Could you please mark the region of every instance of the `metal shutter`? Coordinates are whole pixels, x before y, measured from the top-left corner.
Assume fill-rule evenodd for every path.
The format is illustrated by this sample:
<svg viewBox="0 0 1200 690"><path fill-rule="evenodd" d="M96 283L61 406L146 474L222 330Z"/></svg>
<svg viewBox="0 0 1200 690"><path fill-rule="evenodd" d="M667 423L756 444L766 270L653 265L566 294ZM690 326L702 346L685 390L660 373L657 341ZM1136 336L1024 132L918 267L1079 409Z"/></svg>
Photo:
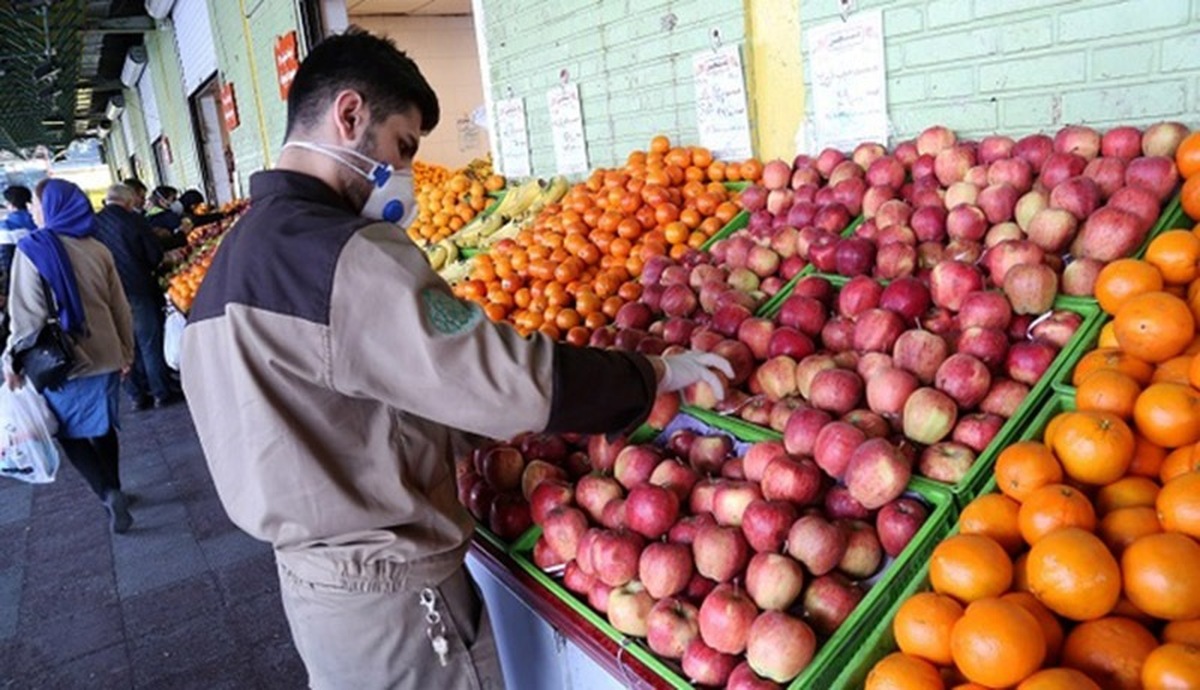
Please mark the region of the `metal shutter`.
<svg viewBox="0 0 1200 690"><path fill-rule="evenodd" d="M121 128L126 158L136 153L136 145L131 126L131 113L127 110L120 118Z"/></svg>
<svg viewBox="0 0 1200 690"><path fill-rule="evenodd" d="M176 45L182 69L184 90L187 95L191 95L201 84L217 70L217 57L209 15L205 0L177 0L171 14L174 27Z"/></svg>
<svg viewBox="0 0 1200 690"><path fill-rule="evenodd" d="M153 142L162 134L162 126L155 95L154 85L151 75L152 67L147 65L138 82L137 88L142 106L144 119L149 141Z"/></svg>

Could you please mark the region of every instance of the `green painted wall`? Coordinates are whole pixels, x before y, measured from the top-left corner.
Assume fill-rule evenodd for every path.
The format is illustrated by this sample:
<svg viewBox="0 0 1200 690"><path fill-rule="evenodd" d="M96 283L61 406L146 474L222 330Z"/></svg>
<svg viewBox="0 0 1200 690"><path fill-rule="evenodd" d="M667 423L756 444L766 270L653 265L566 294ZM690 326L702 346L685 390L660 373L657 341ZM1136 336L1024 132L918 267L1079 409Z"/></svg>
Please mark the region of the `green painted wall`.
<svg viewBox="0 0 1200 690"><path fill-rule="evenodd" d="M534 175L553 175L555 168L546 91L559 83L560 69L568 69L571 81L579 84L590 167L621 165L631 150L645 148L654 134L666 133L676 140L693 143L697 137L691 62L695 54L710 47L710 31L719 28L724 44L744 42L745 26L742 0L483 0L483 25L488 54L492 99L524 96Z"/></svg>
<svg viewBox="0 0 1200 690"><path fill-rule="evenodd" d="M173 158L170 168L171 183L179 188L200 187L201 175L186 95L183 90L181 65L174 41L174 31L169 22L160 22L158 29L145 35L145 41L148 57L148 69L152 70L157 105L164 133L170 142ZM130 90L126 89L127 99Z"/></svg>
<svg viewBox="0 0 1200 690"><path fill-rule="evenodd" d="M1119 124L1146 124L1171 118L1196 126L1200 107L1200 0L857 0L858 10L883 9L888 84L888 105L894 137L909 138L931 124L944 124L968 136L977 137L991 133L1022 134L1080 122L1103 128ZM837 0L801 0L801 29L837 18Z"/></svg>

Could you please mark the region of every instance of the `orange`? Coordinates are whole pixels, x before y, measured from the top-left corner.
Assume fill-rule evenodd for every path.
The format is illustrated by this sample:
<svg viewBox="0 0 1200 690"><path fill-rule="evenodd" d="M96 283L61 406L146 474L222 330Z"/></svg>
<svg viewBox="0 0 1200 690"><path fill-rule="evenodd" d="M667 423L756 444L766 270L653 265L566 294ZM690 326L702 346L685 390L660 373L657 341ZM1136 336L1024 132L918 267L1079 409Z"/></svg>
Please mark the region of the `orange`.
<svg viewBox="0 0 1200 690"><path fill-rule="evenodd" d="M1165 690L1195 690L1200 688L1200 646L1172 643L1163 645L1151 652L1144 662L1141 672L1141 682L1144 689L1161 688Z"/></svg>
<svg viewBox="0 0 1200 690"><path fill-rule="evenodd" d="M1103 690L1084 673L1074 669L1054 668L1039 671L1018 685L1016 690Z"/></svg>
<svg viewBox="0 0 1200 690"><path fill-rule="evenodd" d="M1200 538L1200 473L1192 472L1178 476L1166 483L1159 494L1155 506L1164 531L1184 533L1194 538Z"/></svg>
<svg viewBox="0 0 1200 690"><path fill-rule="evenodd" d="M671 148L671 142L667 136L660 134L652 138L649 149L651 153L666 154Z"/></svg>
<svg viewBox="0 0 1200 690"><path fill-rule="evenodd" d="M1185 181L1180 192L1181 205L1185 213L1191 218L1200 218L1200 178L1194 175Z"/></svg>
<svg viewBox="0 0 1200 690"><path fill-rule="evenodd" d="M1041 628L1046 640L1046 661L1051 664L1058 658L1065 635L1062 625L1058 618L1031 593L1027 592L1012 592L1001 597L1002 600L1017 604L1033 615Z"/></svg>
<svg viewBox="0 0 1200 690"><path fill-rule="evenodd" d="M1145 260L1159 270L1165 282L1169 284L1188 284L1200 274L1200 239L1189 231L1180 229L1166 231L1151 241L1145 253Z"/></svg>
<svg viewBox="0 0 1200 690"><path fill-rule="evenodd" d="M1127 473L1129 475L1155 478L1159 476L1160 470L1167 453L1165 449L1146 440L1141 434L1135 434L1135 446L1133 458Z"/></svg>
<svg viewBox="0 0 1200 690"><path fill-rule="evenodd" d="M1134 436L1130 427L1119 417L1111 413L1091 411L1078 411L1068 416L1060 425L1056 433L1052 449L1062 465L1066 476L1079 482L1097 485L1112 482L1124 475L1132 461L1134 446ZM1151 441L1155 441L1154 436L1146 435Z"/></svg>
<svg viewBox="0 0 1200 690"><path fill-rule="evenodd" d="M1079 490L1063 484L1051 484L1032 492L1021 505L1018 516L1019 528L1023 537L1028 544L1033 545L1046 536L1057 530L1072 527L1080 528L1089 531L1094 530L1096 523L1096 514L1091 502Z"/></svg>
<svg viewBox="0 0 1200 690"><path fill-rule="evenodd" d="M1002 494L994 493L980 496L964 507L960 515L958 525L961 534L978 534L992 538L1004 548L1010 555L1014 555L1025 547L1019 527L1018 517L1020 506L1016 501Z"/></svg>
<svg viewBox="0 0 1200 690"><path fill-rule="evenodd" d="M951 639L953 659L956 666L968 680L990 687L1007 687L1019 683L1040 668L1046 656L1046 642L1040 626L1034 615L1016 603L992 597L971 603L953 630Z"/></svg>
<svg viewBox="0 0 1200 690"><path fill-rule="evenodd" d="M1200 388L1200 354L1196 354L1192 358L1189 364L1188 375L1188 383L1196 388Z"/></svg>
<svg viewBox="0 0 1200 690"><path fill-rule="evenodd" d="M1156 620L1136 607L1127 597L1122 596L1110 614L1112 616L1117 616L1127 618L1139 623L1148 628L1157 625Z"/></svg>
<svg viewBox="0 0 1200 690"><path fill-rule="evenodd" d="M994 472L997 485L1001 492L1018 502L1022 501L1033 491L1046 485L1060 483L1063 478L1062 467L1046 445L1035 441L1021 441L1013 444L1004 449L997 458Z"/></svg>
<svg viewBox="0 0 1200 690"><path fill-rule="evenodd" d="M1164 484L1181 475L1192 472L1200 471L1200 453L1196 452L1197 446L1185 446L1171 451L1164 459L1159 470L1159 480Z"/></svg>
<svg viewBox="0 0 1200 690"><path fill-rule="evenodd" d="M1013 564L1013 579L1012 590L1018 592L1029 592L1030 590L1028 575L1028 550L1016 558Z"/></svg>
<svg viewBox="0 0 1200 690"><path fill-rule="evenodd" d="M876 663L869 673L864 686L864 690L940 690L945 687L937 668L925 661L896 651Z"/></svg>
<svg viewBox="0 0 1200 690"><path fill-rule="evenodd" d="M1162 629L1161 638L1164 643L1179 643L1200 646L1200 619L1171 621Z"/></svg>
<svg viewBox="0 0 1200 690"><path fill-rule="evenodd" d="M1027 567L1031 592L1045 605L1060 616L1079 621L1095 619L1108 614L1116 605L1121 593L1121 571L1113 555L1098 537L1081 529L1072 527L1053 532L1034 544L1030 551Z"/></svg>
<svg viewBox="0 0 1200 690"><path fill-rule="evenodd" d="M1090 373L1078 386L1075 400L1077 409L1108 412L1125 419L1132 418L1136 399L1141 391L1141 386L1131 377L1113 369L1103 369Z"/></svg>
<svg viewBox="0 0 1200 690"><path fill-rule="evenodd" d="M1181 176L1185 178L1190 178L1200 171L1200 132L1192 132L1182 140L1175 152L1175 161Z"/></svg>
<svg viewBox="0 0 1200 690"><path fill-rule="evenodd" d="M1114 510L1103 517L1096 532L1112 552L1118 556L1133 542L1146 535L1162 532L1162 528L1154 508L1142 506Z"/></svg>
<svg viewBox="0 0 1200 690"><path fill-rule="evenodd" d="M1098 348L1117 348L1118 344L1116 338L1113 323L1110 321L1103 325L1098 336L1097 345Z"/></svg>
<svg viewBox="0 0 1200 690"><path fill-rule="evenodd" d="M1106 689L1123 690L1140 690L1142 665L1157 646L1154 636L1142 625L1130 619L1112 616L1082 623L1069 632L1064 644L1062 662L1063 666L1080 670Z"/></svg>
<svg viewBox="0 0 1200 690"><path fill-rule="evenodd" d="M1166 448L1175 448L1196 443L1200 438L1200 393L1190 386L1176 383L1157 383L1148 387L1138 396L1134 411L1134 419L1140 433L1150 441Z"/></svg>
<svg viewBox="0 0 1200 690"><path fill-rule="evenodd" d="M1157 365L1150 383L1178 383L1186 386L1190 385L1189 376L1193 355L1182 354Z"/></svg>
<svg viewBox="0 0 1200 690"><path fill-rule="evenodd" d="M994 539L980 535L960 534L949 537L935 548L930 560L930 579L935 592L949 595L963 602L969 603L983 598L999 596L1008 590L1012 582L1013 571L1010 557Z"/></svg>
<svg viewBox="0 0 1200 690"><path fill-rule="evenodd" d="M1094 294L1102 309L1109 314L1115 314L1125 302L1137 295L1163 290L1163 277L1159 270L1148 262L1137 259L1125 258L1108 263L1098 274L1094 287Z"/></svg>
<svg viewBox="0 0 1200 690"><path fill-rule="evenodd" d="M953 627L963 614L963 607L951 597L931 592L924 592L913 596L903 603L897 612L893 625L893 631L897 644L902 652L941 666L952 664L950 638Z"/></svg>
<svg viewBox="0 0 1200 690"><path fill-rule="evenodd" d="M1120 348L1125 352L1150 363L1162 362L1179 354L1189 345L1195 335L1195 323L1191 310L1183 299L1165 292L1150 292L1132 297L1120 307L1115 316L1114 329Z"/></svg>
<svg viewBox="0 0 1200 690"><path fill-rule="evenodd" d="M1077 364L1072 376L1072 385L1078 386L1091 372L1101 369L1114 369L1126 374L1143 385L1148 384L1151 380L1154 370L1152 365L1118 349L1112 348L1102 348L1094 350L1083 356Z"/></svg>
<svg viewBox="0 0 1200 690"><path fill-rule="evenodd" d="M1042 442L1048 447L1052 447L1054 439L1058 429L1068 416L1073 413L1073 410L1067 410L1057 414L1049 420L1043 432Z"/></svg>
<svg viewBox="0 0 1200 690"><path fill-rule="evenodd" d="M1157 618L1168 620L1186 620L1200 617L1200 579L1196 575L1200 570L1200 544L1186 534L1167 533L1144 535L1126 548L1121 559L1125 594L1136 607Z"/></svg>
<svg viewBox="0 0 1200 690"><path fill-rule="evenodd" d="M1102 516L1117 509L1144 506L1150 507L1154 506L1160 487L1155 481L1142 477L1128 476L1103 487L1097 492L1094 504L1097 510L1098 514Z"/></svg>

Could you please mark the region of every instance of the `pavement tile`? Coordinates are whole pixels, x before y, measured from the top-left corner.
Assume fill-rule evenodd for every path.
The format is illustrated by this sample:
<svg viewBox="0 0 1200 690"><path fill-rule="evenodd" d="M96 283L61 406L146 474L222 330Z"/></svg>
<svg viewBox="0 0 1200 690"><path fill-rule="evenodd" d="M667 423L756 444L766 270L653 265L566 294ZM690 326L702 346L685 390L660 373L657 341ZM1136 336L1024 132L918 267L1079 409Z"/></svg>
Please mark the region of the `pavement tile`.
<svg viewBox="0 0 1200 690"><path fill-rule="evenodd" d="M0 485L0 525L6 525L14 522L28 520L31 513L33 496L35 485L12 481L8 481Z"/></svg>
<svg viewBox="0 0 1200 690"><path fill-rule="evenodd" d="M23 674L40 674L43 668L62 664L124 641L120 608L116 603L104 606L78 610L68 615L48 620L22 619L22 629L17 638L17 646L23 650L17 660L17 672Z"/></svg>
<svg viewBox="0 0 1200 690"><path fill-rule="evenodd" d="M289 639L273 644L261 646L254 650L252 664L259 682L258 687L267 690L291 690L307 687L308 677L298 653Z"/></svg>
<svg viewBox="0 0 1200 690"><path fill-rule="evenodd" d="M178 687L174 682L166 682L168 678L176 680L191 676L211 682L219 679L223 671L246 665L251 651L239 648L227 623L211 616L180 618L176 625L130 640L131 661L134 668L134 682L137 687Z"/></svg>
<svg viewBox="0 0 1200 690"><path fill-rule="evenodd" d="M254 539L241 531L234 529L218 536L198 541L210 568L215 569L221 569L251 558L267 556L273 558L272 548L267 544Z"/></svg>
<svg viewBox="0 0 1200 690"><path fill-rule="evenodd" d="M264 645L277 644L282 641L290 644L290 629L284 616L282 603L278 592L268 592L231 605L226 609L229 622L240 644L256 649Z"/></svg>
<svg viewBox="0 0 1200 690"><path fill-rule="evenodd" d="M26 579L20 612L22 621L41 620L47 621L69 616L80 610L101 606L118 605L117 592L111 571L73 577L58 578L54 577L38 579L29 574Z"/></svg>
<svg viewBox="0 0 1200 690"><path fill-rule="evenodd" d="M178 626L181 620L194 619L209 616L221 617L225 614L222 610L223 603L213 573L205 572L177 583L135 596L127 597L121 602L127 634L132 637L150 635L162 630Z"/></svg>
<svg viewBox="0 0 1200 690"><path fill-rule="evenodd" d="M237 604L268 592L278 595L279 589L278 572L273 555L269 554L264 556L252 558L220 570L216 571L218 582L224 601L230 605Z"/></svg>
<svg viewBox="0 0 1200 690"><path fill-rule="evenodd" d="M132 687L132 675L124 642L122 641L68 662L48 668L28 679L27 687L50 688L85 688L92 690L128 688Z"/></svg>
<svg viewBox="0 0 1200 690"><path fill-rule="evenodd" d="M6 569L12 567L25 565L28 560L28 536L31 530L28 521L0 526L0 569Z"/></svg>
<svg viewBox="0 0 1200 690"><path fill-rule="evenodd" d="M201 541L221 536L238 530L230 521L218 498L214 495L202 497L186 503L192 532Z"/></svg>
<svg viewBox="0 0 1200 690"><path fill-rule="evenodd" d="M18 615L21 603L22 586L24 578L24 567L11 567L0 572L0 641L8 640L14 636L18 629ZM1 642L0 646L4 646Z"/></svg>

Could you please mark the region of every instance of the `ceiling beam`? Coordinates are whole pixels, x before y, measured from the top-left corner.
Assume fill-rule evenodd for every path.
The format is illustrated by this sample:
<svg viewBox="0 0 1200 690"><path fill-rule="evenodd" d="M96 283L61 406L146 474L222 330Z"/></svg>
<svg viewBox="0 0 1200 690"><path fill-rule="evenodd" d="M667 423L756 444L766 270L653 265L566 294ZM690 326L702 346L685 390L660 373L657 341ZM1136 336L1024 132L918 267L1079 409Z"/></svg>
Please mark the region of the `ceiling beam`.
<svg viewBox="0 0 1200 690"><path fill-rule="evenodd" d="M102 35L115 34L132 34L143 33L155 30L155 21L147 16L128 17L106 19L95 22L91 22L83 26L83 31L90 34Z"/></svg>

